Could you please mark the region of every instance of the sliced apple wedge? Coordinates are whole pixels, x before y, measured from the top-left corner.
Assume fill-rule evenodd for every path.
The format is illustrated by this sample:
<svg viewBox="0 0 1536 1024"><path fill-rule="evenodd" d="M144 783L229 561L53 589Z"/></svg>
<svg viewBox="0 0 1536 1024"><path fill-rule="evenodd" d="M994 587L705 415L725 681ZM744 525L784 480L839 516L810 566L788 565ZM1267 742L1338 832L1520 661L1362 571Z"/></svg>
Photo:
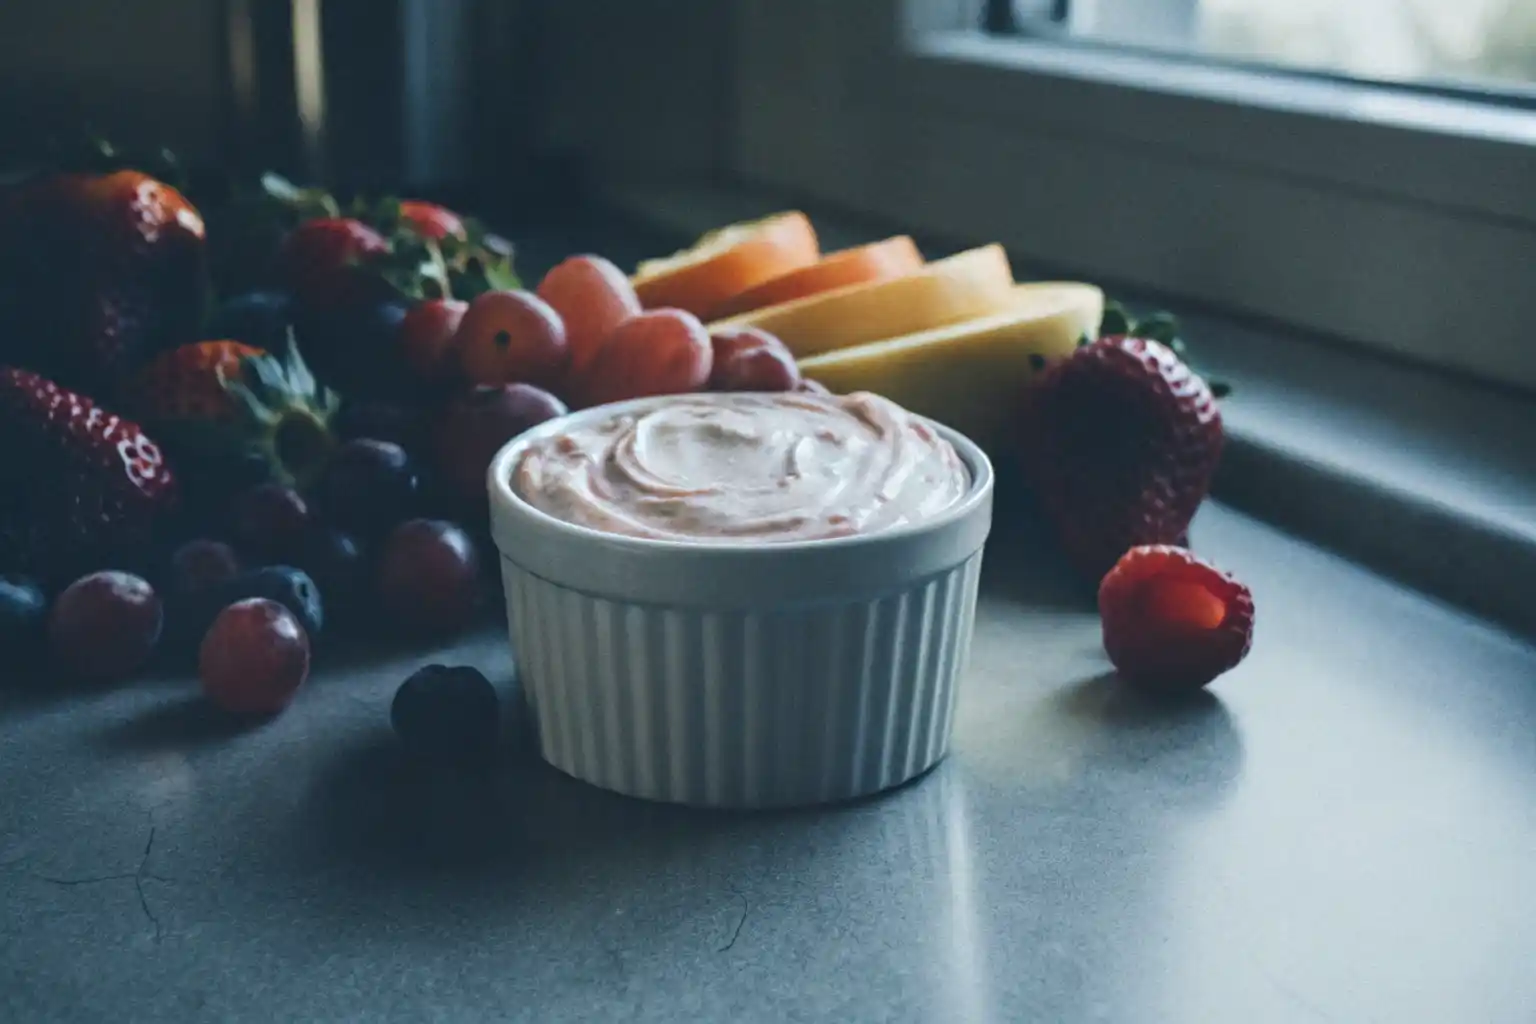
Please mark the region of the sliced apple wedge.
<svg viewBox="0 0 1536 1024"><path fill-rule="evenodd" d="M1014 285L1011 269L1002 246L993 244L929 263L916 272L901 277L848 286L716 322L712 327L754 326L778 336L799 359L871 342L919 332L1008 310L1014 303Z"/></svg>
<svg viewBox="0 0 1536 1024"><path fill-rule="evenodd" d="M1083 336L1096 337L1103 313L1104 293L1093 285L1069 282L1040 282L1013 286L1009 308L1004 312L938 328L839 350L799 361L802 373L838 393L865 391L877 392L912 410L956 428L994 452L1011 447L1008 429L1020 395L1049 363L1070 354Z"/></svg>

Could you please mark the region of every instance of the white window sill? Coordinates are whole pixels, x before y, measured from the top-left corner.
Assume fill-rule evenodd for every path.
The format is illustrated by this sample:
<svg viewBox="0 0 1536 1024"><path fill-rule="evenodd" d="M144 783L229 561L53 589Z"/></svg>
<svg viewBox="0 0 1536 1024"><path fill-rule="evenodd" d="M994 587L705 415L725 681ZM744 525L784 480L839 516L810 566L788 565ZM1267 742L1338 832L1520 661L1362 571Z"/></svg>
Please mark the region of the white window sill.
<svg viewBox="0 0 1536 1024"><path fill-rule="evenodd" d="M1190 301L1220 295L1223 308L1536 392L1536 351L1522 341L1536 316L1536 294L1525 281L1536 247L1536 113L1391 90L1042 42L1004 40L965 30L961 0L868 0L838 4L753 0L739 32L738 117L728 164L739 181L936 234L996 238L1024 259Z"/></svg>
<svg viewBox="0 0 1536 1024"><path fill-rule="evenodd" d="M1022 72L1086 89L1104 85L1115 90L1115 98L1080 95L1074 103L1052 94L1052 105L1076 118L1082 130L1214 160L1354 187L1365 192L1478 213L1503 222L1536 223L1536 192L1530 189L1530 176L1536 168L1536 119L1528 110L1363 84L1263 72L1112 49L1084 48L1022 38L997 38L971 32L930 32L912 41L909 59L916 64L979 72ZM1018 97L977 81L961 94L937 93L937 104L960 100L1001 117L1019 117ZM1453 138L1461 147L1427 147L1427 137ZM1286 115L1283 130L1257 113ZM1136 92L1139 101L1121 108L1125 88ZM1039 109L1028 109L1029 119L1045 117Z"/></svg>
<svg viewBox="0 0 1536 1024"><path fill-rule="evenodd" d="M1232 381L1237 389L1223 404L1230 445L1216 489L1222 499L1414 585L1522 632L1536 634L1536 602L1530 601L1530 580L1536 577L1536 446L1536 399L1277 330L1250 326L1218 315L1180 312L1195 360L1201 368ZM626 213L687 238L724 223L763 215L786 205L773 197L711 188L628 186L610 189L605 199ZM810 211L829 250L879 237L892 227ZM1020 276L1050 277L1049 269L1019 265ZM1109 288L1117 297L1134 302L1143 297ZM931 255L948 248L930 241L924 250Z"/></svg>

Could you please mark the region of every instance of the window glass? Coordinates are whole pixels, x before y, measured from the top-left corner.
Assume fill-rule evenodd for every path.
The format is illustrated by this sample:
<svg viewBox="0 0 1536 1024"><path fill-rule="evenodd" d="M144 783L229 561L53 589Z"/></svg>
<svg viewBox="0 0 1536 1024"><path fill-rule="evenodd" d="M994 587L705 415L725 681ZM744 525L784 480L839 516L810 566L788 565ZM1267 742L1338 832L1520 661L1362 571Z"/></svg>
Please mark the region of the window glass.
<svg viewBox="0 0 1536 1024"><path fill-rule="evenodd" d="M988 26L996 31L1012 31L1027 35L1061 35L1084 41L1158 49L1233 61L1256 62L1395 83L1485 90L1505 100L1536 102L1536 0L1004 0L988 4Z"/></svg>

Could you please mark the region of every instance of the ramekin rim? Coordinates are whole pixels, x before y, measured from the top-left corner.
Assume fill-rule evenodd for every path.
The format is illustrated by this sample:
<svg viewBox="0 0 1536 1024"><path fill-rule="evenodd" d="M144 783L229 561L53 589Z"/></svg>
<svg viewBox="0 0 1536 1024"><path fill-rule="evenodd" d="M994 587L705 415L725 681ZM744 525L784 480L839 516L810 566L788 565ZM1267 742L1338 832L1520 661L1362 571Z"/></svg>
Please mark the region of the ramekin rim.
<svg viewBox="0 0 1536 1024"><path fill-rule="evenodd" d="M904 539L930 533L967 518L988 501L994 485L994 471L991 461L979 445L959 430L925 416L907 412L936 431L953 446L970 474L970 484L964 496L937 516L901 526L848 536L776 542L676 540L642 537L594 529L553 516L522 498L511 484L511 465L529 443L576 423L662 405L692 397L698 392L639 398L580 409L537 425L509 441L492 459L486 473L493 525L498 505L505 512L530 519L541 528L559 533L573 540L597 542L635 551L659 554L683 552L716 552L731 556L753 551L782 555L799 552L854 548L874 544L898 543Z"/></svg>

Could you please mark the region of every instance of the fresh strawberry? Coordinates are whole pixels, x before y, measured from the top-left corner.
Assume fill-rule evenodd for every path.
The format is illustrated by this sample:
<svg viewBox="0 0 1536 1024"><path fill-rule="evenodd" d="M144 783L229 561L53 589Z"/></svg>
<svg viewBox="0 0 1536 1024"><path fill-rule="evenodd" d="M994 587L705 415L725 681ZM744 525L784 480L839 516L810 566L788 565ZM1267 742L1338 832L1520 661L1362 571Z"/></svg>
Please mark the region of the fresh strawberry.
<svg viewBox="0 0 1536 1024"><path fill-rule="evenodd" d="M134 408L181 461L200 467L221 461L260 464L265 478L291 486L304 486L316 478L335 443L330 427L339 400L316 382L291 340L283 357L237 341L221 340L192 343L163 354L143 369L133 383Z"/></svg>
<svg viewBox="0 0 1536 1024"><path fill-rule="evenodd" d="M63 583L83 572L114 565L131 567L149 548L161 523L177 508L177 483L160 448L135 424L96 406L92 401L30 371L0 367L0 449L6 453L0 464L0 562L8 569L20 569Z"/></svg>
<svg viewBox="0 0 1536 1024"><path fill-rule="evenodd" d="M326 217L302 223L289 234L283 245L281 260L287 282L304 303L340 300L331 294L344 288L357 277L349 271L385 256L390 252L389 242L377 231L357 219L342 217Z"/></svg>
<svg viewBox="0 0 1536 1024"><path fill-rule="evenodd" d="M1102 580L1098 596L1105 649L1121 677L1128 683L1161 691L1193 690L1203 687L1241 662L1250 649L1254 619L1253 597L1246 586L1182 548L1162 545L1131 548Z"/></svg>
<svg viewBox="0 0 1536 1024"><path fill-rule="evenodd" d="M225 387L225 379L240 379L242 365L248 357L267 355L264 350L238 341L218 340L191 343L162 354L140 371L132 386L133 406L139 416L147 421L196 419L203 420L226 420L234 418L238 407Z"/></svg>
<svg viewBox="0 0 1536 1024"><path fill-rule="evenodd" d="M1114 335L1091 342L1048 369L1024 399L1020 435L1023 468L1070 559L1087 578L1098 581L1128 549L1141 544L1185 544L1189 524L1208 491L1223 443L1222 418L1209 386L1163 344L1140 338Z"/></svg>
<svg viewBox="0 0 1536 1024"><path fill-rule="evenodd" d="M0 360L29 366L68 386L98 395L113 394L128 372L160 351L195 337L206 290L205 228L199 212L175 189L138 171L124 170L106 174L65 173L38 177L16 187L7 195L0 221L0 285L7 293L7 340L0 343Z"/></svg>
<svg viewBox="0 0 1536 1024"><path fill-rule="evenodd" d="M399 203L398 215L401 223L428 240L437 241L452 237L462 240L467 239L467 231L463 219L457 214L437 204L419 200L404 200Z"/></svg>

